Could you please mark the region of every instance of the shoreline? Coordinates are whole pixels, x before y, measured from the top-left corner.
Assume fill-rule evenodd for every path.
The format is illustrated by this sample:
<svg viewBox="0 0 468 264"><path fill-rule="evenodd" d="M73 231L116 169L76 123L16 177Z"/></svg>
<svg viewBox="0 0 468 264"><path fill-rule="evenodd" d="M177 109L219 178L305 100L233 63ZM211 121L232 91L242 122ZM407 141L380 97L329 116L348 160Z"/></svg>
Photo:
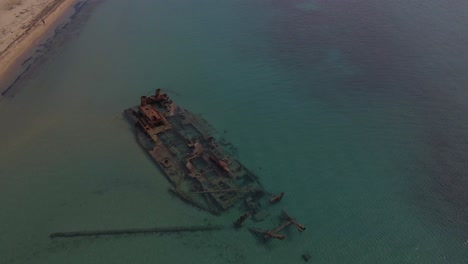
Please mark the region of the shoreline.
<svg viewBox="0 0 468 264"><path fill-rule="evenodd" d="M19 32L14 32L19 34L15 36L4 50L0 51L0 100L16 81L22 73L26 71L30 65L28 62L35 53L35 49L48 40L52 33L60 26L63 21L69 18L74 14L73 10L76 5L81 2L87 2L82 0L54 0L43 7L38 14L28 21L26 27L20 27L25 31Z"/></svg>

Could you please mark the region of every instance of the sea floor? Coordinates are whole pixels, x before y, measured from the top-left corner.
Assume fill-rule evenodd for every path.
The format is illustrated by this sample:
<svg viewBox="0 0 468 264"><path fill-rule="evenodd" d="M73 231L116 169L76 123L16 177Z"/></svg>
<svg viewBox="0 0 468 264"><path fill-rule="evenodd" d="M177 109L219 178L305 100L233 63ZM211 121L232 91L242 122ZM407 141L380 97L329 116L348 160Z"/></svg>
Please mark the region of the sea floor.
<svg viewBox="0 0 468 264"><path fill-rule="evenodd" d="M179 1L101 1L64 35L44 60L21 80L0 104L0 263L303 263L302 254L310 254L312 263L467 263L468 225L466 221L466 178L463 174L467 129L464 85L466 62L436 41L448 39L454 50L463 51L455 21L437 25L442 30L435 36L411 26L401 29L410 15L417 26L429 22L428 13L440 11L439 17L452 16L459 25L467 25L467 19L457 11L464 3L456 3L459 8L438 7L433 0L418 8L402 1L392 4L360 2L353 6L332 1ZM137 143L131 126L123 116L123 110L139 103L140 96L152 94L156 88L162 88L181 106L201 115L218 131L217 135L236 145L238 159L256 174L268 190L285 193L283 201L271 209L272 217L261 225L274 226L278 224L277 214L284 208L308 229L301 234L291 227L285 240L260 243L247 230L229 228L238 215L231 213L216 217L188 205L168 192L169 183ZM49 233L64 231L187 225L217 224L229 227L221 231L205 233L50 239ZM412 29L425 41L424 48L414 51L421 40L414 38L399 39L394 27L398 27L402 36L409 37ZM440 57L423 57L438 49ZM444 73L451 72L451 82L446 82ZM431 76L425 71L438 66Z"/></svg>

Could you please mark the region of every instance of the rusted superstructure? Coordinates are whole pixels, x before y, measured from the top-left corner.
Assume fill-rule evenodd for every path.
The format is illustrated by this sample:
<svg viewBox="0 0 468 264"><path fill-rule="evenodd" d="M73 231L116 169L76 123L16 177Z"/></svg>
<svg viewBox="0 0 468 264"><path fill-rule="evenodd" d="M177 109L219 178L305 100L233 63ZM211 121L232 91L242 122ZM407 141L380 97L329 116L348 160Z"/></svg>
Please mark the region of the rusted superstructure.
<svg viewBox="0 0 468 264"><path fill-rule="evenodd" d="M254 215L259 208L258 199L264 196L264 191L256 176L252 173L231 155L227 154L218 144L211 134L210 127L204 120L184 109L179 107L165 94L158 89L154 95L146 97L142 95L139 107L124 110L126 114L136 125L137 140L143 147L164 173L173 186L172 191L186 201L200 208L215 214L226 210L241 201L245 202L246 211Z"/></svg>

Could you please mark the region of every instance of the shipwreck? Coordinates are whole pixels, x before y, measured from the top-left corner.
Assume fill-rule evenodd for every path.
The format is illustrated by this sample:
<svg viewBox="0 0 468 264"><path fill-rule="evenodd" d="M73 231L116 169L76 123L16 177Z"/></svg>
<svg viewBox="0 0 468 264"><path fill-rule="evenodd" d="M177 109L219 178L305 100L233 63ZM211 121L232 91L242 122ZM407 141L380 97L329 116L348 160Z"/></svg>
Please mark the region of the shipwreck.
<svg viewBox="0 0 468 264"><path fill-rule="evenodd" d="M228 144L223 141L219 143L212 135L213 129L204 119L175 104L176 103L158 89L153 96L141 96L139 106L127 109L123 112L134 126L136 138L138 142L160 169L172 186L170 190L184 201L190 204L215 215L219 215L235 206L239 211L239 217L232 222L234 228L241 228L248 219L256 223L261 222L269 217L268 207L273 206L283 200L284 192L274 194L266 192L256 176L237 160L232 152L222 148ZM123 229L87 230L65 232L57 232L50 234L50 238L68 238L75 237L144 234L194 232L206 232L222 230L224 226L204 225L165 227L129 228ZM303 232L306 228L295 219L282 210L280 217L280 225L272 229L247 227L249 231L261 242L266 242L274 239L283 240L287 235L279 233L290 226L295 226L298 231Z"/></svg>
<svg viewBox="0 0 468 264"><path fill-rule="evenodd" d="M248 212L254 214L260 209L258 200L265 196L265 192L257 177L231 155L222 149L210 133L211 127L205 120L175 104L167 94L162 94L159 88L154 95L141 97L139 106L125 110L125 114L135 125L137 140L158 166L173 186L171 191L190 204L217 215L243 200Z"/></svg>

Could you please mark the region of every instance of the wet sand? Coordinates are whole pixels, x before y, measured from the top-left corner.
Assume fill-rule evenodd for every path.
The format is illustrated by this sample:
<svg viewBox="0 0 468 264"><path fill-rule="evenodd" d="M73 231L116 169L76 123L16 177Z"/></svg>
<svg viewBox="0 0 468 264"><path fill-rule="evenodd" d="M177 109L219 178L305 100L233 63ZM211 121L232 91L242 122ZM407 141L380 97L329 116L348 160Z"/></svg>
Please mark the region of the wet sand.
<svg viewBox="0 0 468 264"><path fill-rule="evenodd" d="M47 34L56 28L78 1L79 0L0 0L0 94L3 94L8 87L23 70L22 63L39 44L46 38Z"/></svg>

